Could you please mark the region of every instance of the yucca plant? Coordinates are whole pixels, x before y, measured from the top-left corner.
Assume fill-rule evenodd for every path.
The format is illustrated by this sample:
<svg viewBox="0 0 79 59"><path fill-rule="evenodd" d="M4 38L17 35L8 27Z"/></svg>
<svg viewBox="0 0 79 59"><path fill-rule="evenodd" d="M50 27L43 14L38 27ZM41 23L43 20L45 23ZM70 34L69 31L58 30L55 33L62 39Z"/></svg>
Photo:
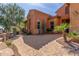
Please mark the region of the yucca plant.
<svg viewBox="0 0 79 59"><path fill-rule="evenodd" d="M65 23L64 23L59 26L55 26L55 31L57 32L61 32L63 36L65 42L69 42L67 40L67 34L66 29L70 28L69 27L69 24Z"/></svg>

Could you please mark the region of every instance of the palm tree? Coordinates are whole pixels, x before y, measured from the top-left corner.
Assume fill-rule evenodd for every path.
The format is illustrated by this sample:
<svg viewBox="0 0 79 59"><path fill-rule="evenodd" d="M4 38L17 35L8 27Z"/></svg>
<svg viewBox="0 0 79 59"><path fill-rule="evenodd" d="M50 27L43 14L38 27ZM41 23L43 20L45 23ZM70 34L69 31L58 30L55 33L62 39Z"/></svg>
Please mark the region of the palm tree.
<svg viewBox="0 0 79 59"><path fill-rule="evenodd" d="M69 42L67 40L67 34L66 29L70 28L69 27L69 24L65 23L61 24L60 26L56 26L55 29L55 31L60 32L62 32L63 37L65 42Z"/></svg>

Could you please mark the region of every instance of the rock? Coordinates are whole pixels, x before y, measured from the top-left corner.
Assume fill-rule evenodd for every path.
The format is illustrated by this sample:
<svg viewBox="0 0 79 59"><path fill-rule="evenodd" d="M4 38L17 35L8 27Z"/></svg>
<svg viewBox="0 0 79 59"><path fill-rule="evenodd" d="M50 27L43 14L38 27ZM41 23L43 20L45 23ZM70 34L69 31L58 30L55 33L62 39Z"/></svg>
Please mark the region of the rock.
<svg viewBox="0 0 79 59"><path fill-rule="evenodd" d="M12 49L7 46L4 42L0 42L0 56L10 56L14 55L14 53Z"/></svg>
<svg viewBox="0 0 79 59"><path fill-rule="evenodd" d="M0 42L0 50L7 48L7 46L4 42Z"/></svg>
<svg viewBox="0 0 79 59"><path fill-rule="evenodd" d="M73 50L69 48L71 47L68 47L67 43L66 45L63 39L63 37L58 38L55 40L50 42L38 50L35 49L28 45L24 43L23 38L21 35L19 38L15 39L12 43L16 46L18 51L20 55L25 56L70 56L79 55L79 53L75 53L72 51ZM27 38L26 37L26 39L27 39ZM38 44L38 46L39 46L39 45ZM66 46L66 47L65 48L65 46Z"/></svg>
<svg viewBox="0 0 79 59"><path fill-rule="evenodd" d="M6 48L1 50L0 51L0 56L13 56L14 54L13 50L10 48Z"/></svg>
<svg viewBox="0 0 79 59"><path fill-rule="evenodd" d="M36 55L37 50L36 50L29 46L24 43L22 36L21 35L18 39L14 40L12 44L13 44L17 47L18 51L19 54L23 56L31 56Z"/></svg>
<svg viewBox="0 0 79 59"><path fill-rule="evenodd" d="M0 41L4 40L2 39L4 38L0 38Z"/></svg>

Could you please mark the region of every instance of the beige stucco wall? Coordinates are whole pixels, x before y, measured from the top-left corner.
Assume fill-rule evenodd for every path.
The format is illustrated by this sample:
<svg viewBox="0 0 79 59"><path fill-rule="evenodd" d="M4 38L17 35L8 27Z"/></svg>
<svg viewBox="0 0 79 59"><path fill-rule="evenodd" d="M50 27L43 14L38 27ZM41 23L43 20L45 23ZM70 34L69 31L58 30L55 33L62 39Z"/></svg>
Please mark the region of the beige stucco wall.
<svg viewBox="0 0 79 59"><path fill-rule="evenodd" d="M71 3L70 6L70 31L75 31L79 32L79 4L77 3ZM78 13L78 14L75 12L76 10Z"/></svg>

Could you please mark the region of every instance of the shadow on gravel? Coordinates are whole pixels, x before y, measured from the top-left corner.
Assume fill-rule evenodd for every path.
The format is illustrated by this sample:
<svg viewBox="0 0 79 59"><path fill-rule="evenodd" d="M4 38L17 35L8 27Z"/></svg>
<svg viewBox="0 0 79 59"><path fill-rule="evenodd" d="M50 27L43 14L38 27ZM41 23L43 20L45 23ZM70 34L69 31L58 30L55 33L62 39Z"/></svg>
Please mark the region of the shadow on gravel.
<svg viewBox="0 0 79 59"><path fill-rule="evenodd" d="M38 50L49 43L50 42L56 39L62 35L58 34L49 34L47 35L26 35L22 38L24 39L24 43L25 43L33 48Z"/></svg>

